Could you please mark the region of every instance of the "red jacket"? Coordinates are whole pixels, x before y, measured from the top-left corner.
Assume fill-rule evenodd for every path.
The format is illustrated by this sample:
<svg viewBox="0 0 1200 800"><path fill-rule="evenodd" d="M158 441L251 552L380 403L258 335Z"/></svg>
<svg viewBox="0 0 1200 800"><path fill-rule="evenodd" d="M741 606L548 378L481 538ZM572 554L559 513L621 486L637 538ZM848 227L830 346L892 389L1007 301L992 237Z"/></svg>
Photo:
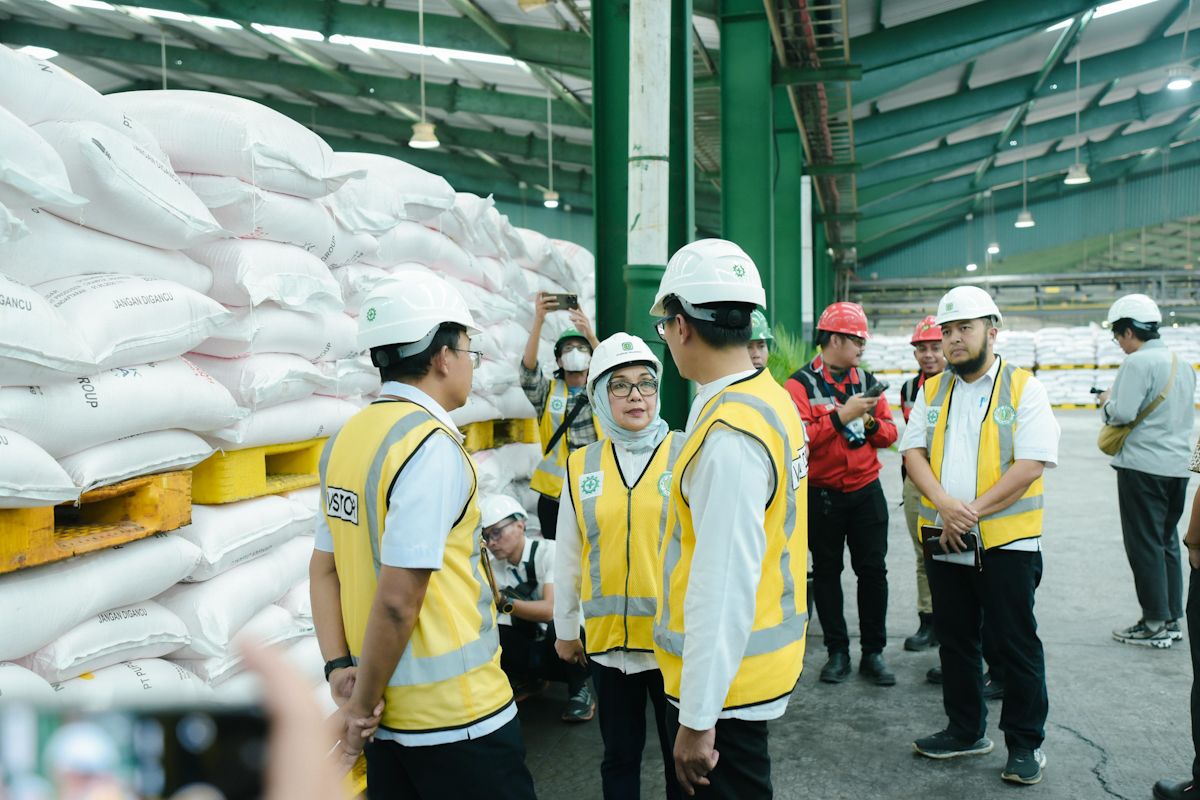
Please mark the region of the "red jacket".
<svg viewBox="0 0 1200 800"><path fill-rule="evenodd" d="M844 427L835 412L847 397L862 393L879 382L874 376L859 368L849 369L841 381L835 381L819 356L796 373L785 384L805 423L809 441L809 485L814 488L824 488L846 493L861 489L877 479L882 467L875 450L889 447L897 440L898 434L887 399L881 395L873 414L875 424L866 430L866 443L854 447L842 433Z"/></svg>

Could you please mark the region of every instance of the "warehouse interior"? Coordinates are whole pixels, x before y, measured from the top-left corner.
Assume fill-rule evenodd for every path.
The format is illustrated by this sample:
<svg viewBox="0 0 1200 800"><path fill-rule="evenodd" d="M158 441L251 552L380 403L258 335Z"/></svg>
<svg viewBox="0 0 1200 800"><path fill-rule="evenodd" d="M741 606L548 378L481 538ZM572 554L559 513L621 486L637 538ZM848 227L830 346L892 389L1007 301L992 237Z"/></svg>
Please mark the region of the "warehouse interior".
<svg viewBox="0 0 1200 800"><path fill-rule="evenodd" d="M333 322L295 346L263 351L252 341L271 314L314 313L350 330L373 282L409 263L461 279L468 305L486 314L484 355L469 405L453 419L487 468L492 492L512 494L536 512L529 479L540 459L534 409L519 392L517 371L538 291L576 295L600 340L622 330L642 337L663 362L661 409L673 428L683 428L696 389L680 376L648 313L670 255L697 238L728 238L753 259L765 285L765 314L781 348L770 369L781 382L815 355L815 322L829 303L861 304L872 329L862 363L888 383L885 397L898 410L901 384L917 376L909 333L952 287L981 286L1005 315L996 350L1043 382L1064 432L1061 463L1046 485L1070 498L1048 512L1047 536L1061 535L1045 624L1055 724L1064 764L1052 797L1142 797L1156 778L1187 770L1186 651L1114 653L1103 630L1133 595L1123 563L1112 471L1094 448L1098 391L1110 389L1125 356L1103 324L1110 305L1125 294L1145 293L1162 309L1162 338L1184 364L1200 365L1200 85L1200 8L1180 0L660 0L653 30L619 0L0 0L0 45L59 80L71 75L92 91L78 116L14 117L44 136L45 121L88 120L95 92L128 120L165 90L239 97L273 117L262 129L323 141L327 152L398 161L434 176L447 204L419 221L462 256L453 268L403 252L392 260L363 256L414 219L401 212L385 224L320 198L350 249L316 263L321 285L296 303L239 278L231 289L188 284L195 260L220 277L222 242L193 228L175 244L126 234L121 220L97 226L78 202L14 204L0 169L0 212L14 211L10 242L0 213L0 276L65 310L74 296L58 284L93 269L43 266L28 254L54 235L26 211L186 257L187 265L136 273L179 281L215 307L183 350L140 344L141 360L89 353L5 375L20 357L0 348L0 424L59 464L124 438L188 431L204 439L172 468L191 470L193 511L272 498L289 523L266 537L277 551L312 520L294 507L315 500L315 447L380 390L371 360L351 345L329 356ZM884 705L873 687L850 687L839 699L819 690L813 645L789 724L773 728L778 797L950 797L967 785L976 797L1000 797L990 772L974 772L963 782L910 765L904 746L915 716L935 717L941 698L921 681L930 659L896 668L914 694ZM48 368L71 378L185 356L222 383L242 381L225 406L205 405L208 423L117 426L79 451L70 425L52 437L48 411L14 398ZM523 711L531 766L543 797L599 797L597 729L559 725L555 696L531 700ZM312 479L228 497L206 458L244 450ZM302 360L309 393L255 385L225 362L265 352ZM892 509L892 638L909 626L914 595L902 510ZM213 230L233 230L203 187L204 169L183 168L161 132L174 126L145 112L173 179L213 212ZM0 542L0 598L21 592L16 577L51 568ZM240 680L223 642L185 654L213 684ZM43 506L95 500L114 479L77 476L63 494L38 496ZM902 746L872 774L842 778L831 762L869 760L882 735ZM32 502L6 504L0 495L0 532L28 533ZM533 343L550 365L570 320L559 314ZM0 653L0 668L43 651L52 640L29 636ZM264 411L320 398L325 406L295 407L297 423L251 422ZM176 592L174 611L191 602L178 587L204 585L186 570L148 596ZM889 501L900 502L899 452L882 452ZM21 78L0 59L0 112ZM646 755L642 791L661 791L664 778ZM32 272L52 272L58 296L33 288ZM410 174L380 171L371 199ZM302 242L237 231L231 241ZM67 667L46 678L57 687L81 679ZM217 177L260 188L249 174L212 173ZM189 138L221 140L222 122ZM153 492L178 492L163 469ZM74 254L111 252L89 238ZM0 750L0 779L16 763ZM1140 692L1141 709L1116 701ZM121 478L148 481L147 467ZM280 323L281 338L305 338ZM233 335L230 320L256 332ZM214 578L233 564L208 565Z"/></svg>

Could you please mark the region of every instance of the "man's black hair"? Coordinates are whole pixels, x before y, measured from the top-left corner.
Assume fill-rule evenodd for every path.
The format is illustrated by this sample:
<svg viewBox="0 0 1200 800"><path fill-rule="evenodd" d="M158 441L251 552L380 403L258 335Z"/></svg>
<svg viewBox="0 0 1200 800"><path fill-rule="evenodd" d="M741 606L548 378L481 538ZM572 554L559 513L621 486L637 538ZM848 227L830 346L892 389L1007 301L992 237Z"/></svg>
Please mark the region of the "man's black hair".
<svg viewBox="0 0 1200 800"><path fill-rule="evenodd" d="M457 348L461 334L466 333L466 328L459 323L445 322L440 325L429 346L421 352L404 358L396 358L396 345L387 345L371 349L372 362L378 366L383 382L421 379L428 375L434 358L444 347ZM386 362L386 366L379 366L382 359Z"/></svg>
<svg viewBox="0 0 1200 800"><path fill-rule="evenodd" d="M696 308L726 312L723 316L729 316L728 312L743 312L731 315L737 319L745 319L744 324L734 327L718 324L714 321L696 319L685 312L682 305L674 295L664 299L664 309L669 316L684 315L690 324L696 331L700 339L713 348L722 349L738 346L744 347L749 344L752 330L751 313L755 308L754 304L737 302L724 302L700 304Z"/></svg>
<svg viewBox="0 0 1200 800"><path fill-rule="evenodd" d="M816 333L816 339L815 341L818 346L823 348L828 346L831 340L833 334L830 331L818 330Z"/></svg>
<svg viewBox="0 0 1200 800"><path fill-rule="evenodd" d="M1120 337L1128 330L1132 330L1134 337L1141 341L1145 342L1160 338L1158 323L1136 321L1131 318L1122 318L1112 323L1111 328L1115 336Z"/></svg>

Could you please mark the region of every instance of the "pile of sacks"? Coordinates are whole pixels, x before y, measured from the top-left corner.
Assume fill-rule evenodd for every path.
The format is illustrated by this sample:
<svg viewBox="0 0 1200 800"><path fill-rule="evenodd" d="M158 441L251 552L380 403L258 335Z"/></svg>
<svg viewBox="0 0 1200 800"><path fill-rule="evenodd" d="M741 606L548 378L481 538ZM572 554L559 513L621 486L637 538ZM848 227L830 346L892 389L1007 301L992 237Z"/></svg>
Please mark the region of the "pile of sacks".
<svg viewBox="0 0 1200 800"><path fill-rule="evenodd" d="M1095 405L1097 396L1090 392L1091 388L1110 388L1115 372L1111 370L1082 369L1069 370L1040 370L1037 375L1038 379L1045 387L1051 405Z"/></svg>
<svg viewBox="0 0 1200 800"><path fill-rule="evenodd" d="M1037 363L1036 336L1033 332L1002 329L997 336L995 351L1015 365L1027 369L1033 369Z"/></svg>
<svg viewBox="0 0 1200 800"><path fill-rule="evenodd" d="M1099 328L1095 326L1077 326L1073 327L1045 327L1035 333L1037 363L1039 367L1049 366L1092 365L1097 364L1097 341Z"/></svg>
<svg viewBox="0 0 1200 800"><path fill-rule="evenodd" d="M872 372L887 372L912 370L914 364L913 351L909 336L899 335L874 334L868 339L862 360Z"/></svg>

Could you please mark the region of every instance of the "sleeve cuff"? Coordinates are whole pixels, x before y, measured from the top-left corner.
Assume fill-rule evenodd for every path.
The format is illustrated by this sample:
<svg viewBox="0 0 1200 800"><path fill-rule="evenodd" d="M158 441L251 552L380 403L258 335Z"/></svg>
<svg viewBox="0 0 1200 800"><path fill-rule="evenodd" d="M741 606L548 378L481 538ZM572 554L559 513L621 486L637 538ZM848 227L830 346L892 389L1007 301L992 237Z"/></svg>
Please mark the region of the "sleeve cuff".
<svg viewBox="0 0 1200 800"><path fill-rule="evenodd" d="M444 553L442 551L426 548L413 547L387 551L381 554L381 561L383 565L396 568L440 570L443 564Z"/></svg>
<svg viewBox="0 0 1200 800"><path fill-rule="evenodd" d="M697 731L704 731L713 728L717 723L719 714L696 714L680 708L679 721L680 725L684 726Z"/></svg>

